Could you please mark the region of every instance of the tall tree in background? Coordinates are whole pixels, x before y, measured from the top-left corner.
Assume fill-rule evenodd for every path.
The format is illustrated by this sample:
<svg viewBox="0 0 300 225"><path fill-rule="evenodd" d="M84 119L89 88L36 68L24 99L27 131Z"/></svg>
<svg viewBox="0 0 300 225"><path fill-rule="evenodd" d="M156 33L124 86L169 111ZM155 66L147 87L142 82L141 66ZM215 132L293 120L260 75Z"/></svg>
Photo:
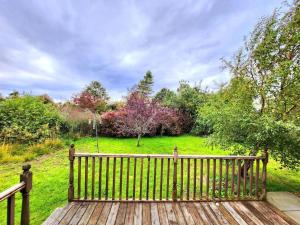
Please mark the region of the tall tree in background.
<svg viewBox="0 0 300 225"><path fill-rule="evenodd" d="M300 1L295 1L283 15L277 11L270 17L262 19L257 25L251 35L245 42L244 47L239 50L232 61L224 61L225 65L230 71L233 77L228 85L221 88L219 92L212 96L205 106L200 109L200 116L207 118L213 123L213 140L227 148L234 146L241 153L246 153L251 148L250 154L255 155L260 151L270 151L271 155L285 166L295 168L299 166L300 160L300 65Z"/></svg>
<svg viewBox="0 0 300 225"><path fill-rule="evenodd" d="M90 94L95 97L100 99L104 101L108 101L109 99L109 97L106 90L100 82L96 81L92 81L85 89L84 91L88 92Z"/></svg>
<svg viewBox="0 0 300 225"><path fill-rule="evenodd" d="M143 78L138 84L136 88L138 92L145 96L149 97L153 92L153 76L151 72L152 71L147 71Z"/></svg>
<svg viewBox="0 0 300 225"><path fill-rule="evenodd" d="M98 129L98 125L97 121L98 121L99 114L105 111L107 107L107 102L109 99L106 90L101 84L100 82L96 81L92 81L81 93L77 95L73 98L73 102L77 105L84 109L90 110L94 115L93 124L93 129L95 130L95 134L97 139L97 150L99 151Z"/></svg>

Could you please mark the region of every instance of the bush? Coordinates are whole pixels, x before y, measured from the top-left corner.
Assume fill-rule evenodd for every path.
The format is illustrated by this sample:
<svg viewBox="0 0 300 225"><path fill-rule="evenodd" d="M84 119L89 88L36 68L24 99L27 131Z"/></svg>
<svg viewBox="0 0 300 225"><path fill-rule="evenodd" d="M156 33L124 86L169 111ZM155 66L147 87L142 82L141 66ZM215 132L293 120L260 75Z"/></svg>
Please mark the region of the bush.
<svg viewBox="0 0 300 225"><path fill-rule="evenodd" d="M56 137L59 133L60 124L62 123L62 118L57 110L53 104L44 104L40 98L31 96L25 96L21 97L8 98L4 101L0 102L0 141L7 143L24 143L26 144L36 142L41 142L46 139Z"/></svg>
<svg viewBox="0 0 300 225"><path fill-rule="evenodd" d="M67 103L62 106L60 110L65 120L65 121L62 125L61 129L62 135L63 133L66 138L76 139L83 136L91 136L93 133L92 125L91 121L93 120L94 116L89 110L85 110L77 106L70 103Z"/></svg>
<svg viewBox="0 0 300 225"><path fill-rule="evenodd" d="M145 134L146 136L167 135L178 135L189 132L192 126L192 118L187 114L174 109L165 108L157 115L158 119L155 119L155 125ZM126 111L120 110L117 111L113 111L102 114L101 119L101 124L100 133L105 136L124 137L130 137L137 136L132 133L127 131L129 130L123 128L126 122L126 115L127 117Z"/></svg>

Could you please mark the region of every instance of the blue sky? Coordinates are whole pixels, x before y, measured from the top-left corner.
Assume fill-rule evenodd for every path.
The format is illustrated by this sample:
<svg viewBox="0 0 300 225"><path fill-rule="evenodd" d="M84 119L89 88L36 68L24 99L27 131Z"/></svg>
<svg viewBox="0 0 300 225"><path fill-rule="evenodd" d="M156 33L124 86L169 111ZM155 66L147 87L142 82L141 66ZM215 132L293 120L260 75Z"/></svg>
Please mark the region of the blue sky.
<svg viewBox="0 0 300 225"><path fill-rule="evenodd" d="M281 1L269 0L174 0L170 1L162 0L141 1L121 0L72 0L68 1L60 0L53 1L43 0L30 1L0 0L0 93L5 95L14 90L35 94L47 93L56 100L66 100L79 91L92 80L99 80L107 89L113 100L119 99L127 93L127 89L133 86L144 74L147 70L151 70L154 76L155 90L165 87L175 90L180 80L187 80L191 83L202 81L203 85L213 89L218 83L229 80L229 74L225 71L221 71L220 57L230 58L237 49L242 45L243 37L251 31L259 18L271 14L275 7L281 6Z"/></svg>

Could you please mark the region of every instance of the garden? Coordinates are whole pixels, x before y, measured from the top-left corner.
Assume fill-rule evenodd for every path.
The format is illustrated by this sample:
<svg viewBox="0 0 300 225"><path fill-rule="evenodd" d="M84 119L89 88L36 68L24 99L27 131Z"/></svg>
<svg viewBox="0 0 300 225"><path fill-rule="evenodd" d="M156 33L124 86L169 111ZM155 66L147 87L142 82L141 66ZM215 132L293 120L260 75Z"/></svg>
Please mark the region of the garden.
<svg viewBox="0 0 300 225"><path fill-rule="evenodd" d="M22 164L28 163L32 164L33 180L33 188L31 194L31 224L41 224L56 208L65 205L67 198L69 169L68 152L70 144L75 144L76 152L102 153L163 154L172 154L175 145L181 155L245 155L256 156L268 153L270 157L268 166L267 191L287 191L300 194L300 82L300 11L299 4L295 3L285 14L276 13L260 21L242 46L230 60L222 59L225 68L230 71L231 79L227 84L220 85L218 89L213 91L199 83L191 84L187 81L180 81L176 90L164 88L154 92L153 87L155 77L150 70L132 87L128 89L127 95L120 101L111 101L108 92L99 81L92 81L67 101L57 103L47 94L37 96L16 91L6 96L0 96L0 192L18 182ZM0 202L0 221L5 221L6 213L6 202ZM17 196L17 216L20 211L20 196Z"/></svg>

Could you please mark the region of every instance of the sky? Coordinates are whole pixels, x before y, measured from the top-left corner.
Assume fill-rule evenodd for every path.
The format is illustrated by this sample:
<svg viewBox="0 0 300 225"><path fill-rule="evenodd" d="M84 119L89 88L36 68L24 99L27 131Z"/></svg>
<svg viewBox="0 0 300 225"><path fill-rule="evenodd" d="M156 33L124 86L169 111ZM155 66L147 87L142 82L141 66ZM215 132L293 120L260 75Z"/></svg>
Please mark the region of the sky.
<svg viewBox="0 0 300 225"><path fill-rule="evenodd" d="M193 84L202 81L202 85L211 89L216 88L218 84L229 80L230 74L226 71L222 71L220 57L228 59L242 46L244 37L250 33L254 26L261 17L270 15L276 7L281 7L281 1L277 0L155 0L148 1L142 0L129 0L35 0L0 0L0 93L6 95L14 90L36 95L47 93L57 101L66 101L79 92L89 83L93 80L99 80L107 90L112 100L118 100L125 96L128 90L141 79L147 70L151 70L154 77L154 90L157 91L164 87L176 90L180 80L185 80Z"/></svg>

